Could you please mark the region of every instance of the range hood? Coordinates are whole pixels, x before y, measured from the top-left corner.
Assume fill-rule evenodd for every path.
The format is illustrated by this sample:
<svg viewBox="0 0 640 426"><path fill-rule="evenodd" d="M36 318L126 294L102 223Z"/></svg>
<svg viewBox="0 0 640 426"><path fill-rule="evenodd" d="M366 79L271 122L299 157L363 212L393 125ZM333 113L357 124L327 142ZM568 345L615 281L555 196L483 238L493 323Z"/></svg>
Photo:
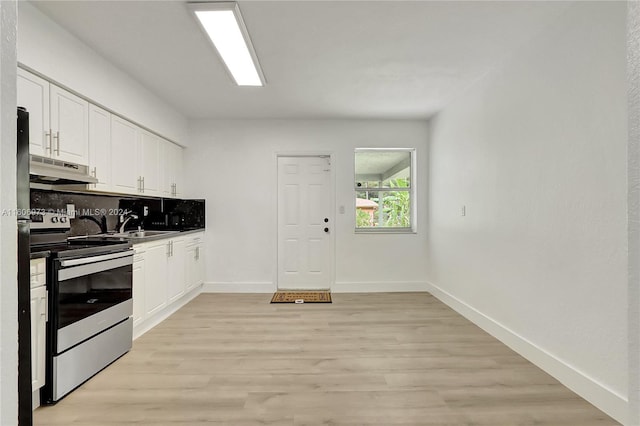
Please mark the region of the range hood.
<svg viewBox="0 0 640 426"><path fill-rule="evenodd" d="M88 166L73 163L35 155L30 155L30 182L53 185L72 184L91 184L99 182L96 178L90 175Z"/></svg>

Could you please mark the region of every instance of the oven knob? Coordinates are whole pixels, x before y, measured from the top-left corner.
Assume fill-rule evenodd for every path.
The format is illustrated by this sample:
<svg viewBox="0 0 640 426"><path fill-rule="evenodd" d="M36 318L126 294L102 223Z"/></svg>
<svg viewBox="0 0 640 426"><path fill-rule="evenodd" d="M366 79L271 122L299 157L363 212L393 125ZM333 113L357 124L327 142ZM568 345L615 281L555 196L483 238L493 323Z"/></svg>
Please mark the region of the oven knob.
<svg viewBox="0 0 640 426"><path fill-rule="evenodd" d="M58 218L56 217L52 217L51 220L52 223L58 223Z"/></svg>
<svg viewBox="0 0 640 426"><path fill-rule="evenodd" d="M67 221L67 217L64 217L64 216L60 218L60 223L66 223Z"/></svg>

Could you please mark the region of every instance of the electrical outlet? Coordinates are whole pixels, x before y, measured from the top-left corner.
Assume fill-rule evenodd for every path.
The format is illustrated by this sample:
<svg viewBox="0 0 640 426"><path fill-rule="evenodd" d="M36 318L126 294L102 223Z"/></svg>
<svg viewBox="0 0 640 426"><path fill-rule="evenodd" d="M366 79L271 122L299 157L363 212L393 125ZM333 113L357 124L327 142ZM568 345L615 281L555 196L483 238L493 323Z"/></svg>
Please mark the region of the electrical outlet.
<svg viewBox="0 0 640 426"><path fill-rule="evenodd" d="M345 207L346 206L342 205L340 206L339 207L339 214L344 214L345 212Z"/></svg>
<svg viewBox="0 0 640 426"><path fill-rule="evenodd" d="M461 216L466 216L466 207L464 204L461 208Z"/></svg>
<svg viewBox="0 0 640 426"><path fill-rule="evenodd" d="M144 206L143 209L143 215L144 217L148 216L149 212L148 206Z"/></svg>

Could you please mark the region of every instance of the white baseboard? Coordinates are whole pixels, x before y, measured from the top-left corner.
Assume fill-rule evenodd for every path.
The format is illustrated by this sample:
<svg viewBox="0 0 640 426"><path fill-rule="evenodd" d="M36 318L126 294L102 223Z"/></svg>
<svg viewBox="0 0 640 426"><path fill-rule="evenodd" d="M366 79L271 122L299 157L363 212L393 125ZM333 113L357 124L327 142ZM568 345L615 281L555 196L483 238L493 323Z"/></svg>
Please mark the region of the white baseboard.
<svg viewBox="0 0 640 426"><path fill-rule="evenodd" d="M133 326L133 339L134 340L141 336L159 324L197 296L202 292L202 285L198 285L185 294L180 298L168 305L166 307L147 318L142 322Z"/></svg>
<svg viewBox="0 0 640 426"><path fill-rule="evenodd" d="M383 292L428 292L428 287L427 282L414 281L406 282L388 281L374 282L369 281L365 282L339 282L331 286L331 291L335 293L360 293ZM277 290L276 285L272 282L208 282L203 285L202 293L272 293Z"/></svg>
<svg viewBox="0 0 640 426"><path fill-rule="evenodd" d="M204 293L274 293L276 290L276 285L272 282L205 282L202 291Z"/></svg>
<svg viewBox="0 0 640 426"><path fill-rule="evenodd" d="M564 361L556 357L518 334L432 283L427 283L429 292L434 296L463 316L471 321L531 362L555 378L563 384L599 409L623 424L627 424L628 412L628 400L623 396L610 389Z"/></svg>
<svg viewBox="0 0 640 426"><path fill-rule="evenodd" d="M332 286L331 291L335 293L364 293L387 292L428 292L428 286L427 282L419 281L409 281L405 282L391 281L384 281L376 282L368 281L366 282L337 282Z"/></svg>

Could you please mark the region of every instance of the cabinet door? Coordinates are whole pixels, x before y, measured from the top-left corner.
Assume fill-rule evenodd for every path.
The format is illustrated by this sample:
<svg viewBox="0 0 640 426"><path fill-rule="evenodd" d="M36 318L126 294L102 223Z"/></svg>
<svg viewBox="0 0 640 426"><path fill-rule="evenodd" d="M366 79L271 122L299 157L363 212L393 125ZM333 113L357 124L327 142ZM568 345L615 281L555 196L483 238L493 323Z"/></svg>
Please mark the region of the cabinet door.
<svg viewBox="0 0 640 426"><path fill-rule="evenodd" d="M31 304L31 348L32 370L32 392L43 386L45 382L45 360L46 338L47 306L47 293L45 285L31 289L30 295Z"/></svg>
<svg viewBox="0 0 640 426"><path fill-rule="evenodd" d="M165 307L167 303L167 285L168 279L167 274L169 251L168 241L164 241L160 243L151 245L147 247L144 254L145 262L145 286L144 290L145 296L145 312L147 316L151 315Z"/></svg>
<svg viewBox="0 0 640 426"><path fill-rule="evenodd" d="M196 246L191 245L186 249L185 260L186 292L195 287L197 282L197 267L196 250Z"/></svg>
<svg viewBox="0 0 640 426"><path fill-rule="evenodd" d="M145 298L146 276L145 260L144 256L145 252L144 249L136 248L134 247L135 254L132 272L133 288L133 326L135 327L144 320L146 312L145 311Z"/></svg>
<svg viewBox="0 0 640 426"><path fill-rule="evenodd" d="M186 252L186 266L185 270L186 278L186 291L189 291L204 282L204 261L202 257L202 244L197 244L189 247Z"/></svg>
<svg viewBox="0 0 640 426"><path fill-rule="evenodd" d="M164 195L167 197L177 197L177 195L182 193L182 181L181 177L182 171L182 159L183 155L181 147L168 141L163 141L163 153L164 173L162 190Z"/></svg>
<svg viewBox="0 0 640 426"><path fill-rule="evenodd" d="M133 124L112 114L111 119L111 176L112 186L115 191L133 194L137 194L139 190L139 177L137 163L138 157L137 153L139 128Z"/></svg>
<svg viewBox="0 0 640 426"><path fill-rule="evenodd" d="M196 257L195 280L195 285L199 285L204 283L205 275L205 266L204 255L203 251L204 245L199 243L196 247L196 254L195 252Z"/></svg>
<svg viewBox="0 0 640 426"><path fill-rule="evenodd" d="M184 294L186 286L185 278L186 241L182 238L171 239L172 246L170 250L168 278L168 297L170 303L176 300Z"/></svg>
<svg viewBox="0 0 640 426"><path fill-rule="evenodd" d="M89 164L91 174L99 180L99 182L90 186L91 189L106 191L111 191L111 114L108 112L94 105L90 105L89 116Z"/></svg>
<svg viewBox="0 0 640 426"><path fill-rule="evenodd" d="M22 69L17 69L17 105L26 108L29 114L29 148L30 154L49 157L51 153L49 98L49 82L41 78Z"/></svg>
<svg viewBox="0 0 640 426"><path fill-rule="evenodd" d="M138 156L139 158L138 163L141 170L141 175L143 179L142 184L142 192L146 195L161 195L161 146L161 139L147 131L141 130L140 143Z"/></svg>
<svg viewBox="0 0 640 426"><path fill-rule="evenodd" d="M87 101L63 89L51 84L50 87L50 111L52 138L52 144L53 158L85 165L89 165L88 130L89 105Z"/></svg>
<svg viewBox="0 0 640 426"><path fill-rule="evenodd" d="M174 173L175 193L174 197L180 198L184 193L183 168L183 148L174 144Z"/></svg>

